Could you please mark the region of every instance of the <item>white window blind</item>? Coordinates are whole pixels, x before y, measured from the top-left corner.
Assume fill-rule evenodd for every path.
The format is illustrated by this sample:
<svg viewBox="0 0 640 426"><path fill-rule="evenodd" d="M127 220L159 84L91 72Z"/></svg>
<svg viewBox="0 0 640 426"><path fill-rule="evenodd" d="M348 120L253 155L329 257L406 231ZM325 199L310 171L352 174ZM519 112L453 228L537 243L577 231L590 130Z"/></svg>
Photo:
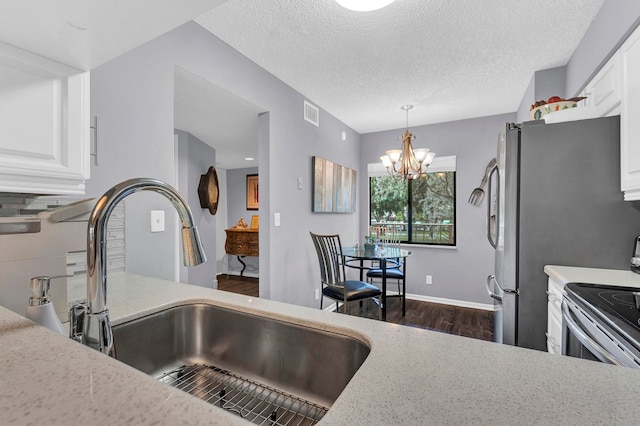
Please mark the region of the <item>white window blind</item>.
<svg viewBox="0 0 640 426"><path fill-rule="evenodd" d="M440 157L436 156L431 164L427 170L428 173L443 172L452 171L456 171L456 156L444 156ZM387 176L388 174L387 170L383 165L381 161L375 163L368 163L368 176Z"/></svg>

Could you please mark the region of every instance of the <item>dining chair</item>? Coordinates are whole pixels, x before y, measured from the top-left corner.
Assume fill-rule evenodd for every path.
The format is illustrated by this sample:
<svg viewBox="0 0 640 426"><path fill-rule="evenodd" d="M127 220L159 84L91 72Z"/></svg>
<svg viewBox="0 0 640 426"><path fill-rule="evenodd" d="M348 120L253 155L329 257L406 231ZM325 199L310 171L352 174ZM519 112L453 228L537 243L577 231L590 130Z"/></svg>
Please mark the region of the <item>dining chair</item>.
<svg viewBox="0 0 640 426"><path fill-rule="evenodd" d="M380 226L380 225L370 228L370 235L374 234L379 243L386 247L398 248L401 238L399 228L392 224L385 226ZM401 285L404 283L404 273L402 269L403 265L401 259L387 259L386 272L387 280L392 279L396 279L398 290L398 295L401 295ZM373 283L377 279L382 280L382 270L380 265L377 267L371 268L366 275L368 282Z"/></svg>
<svg viewBox="0 0 640 426"><path fill-rule="evenodd" d="M376 286L371 283L363 281L346 279L345 264L341 243L339 235L321 235L310 232L317 254L321 273L322 291L322 295L336 301L336 312L339 307L339 302L343 302L344 312L348 314L348 302L357 301L361 301L365 299L379 297L382 291ZM323 303L323 297L321 297L320 304L321 310Z"/></svg>

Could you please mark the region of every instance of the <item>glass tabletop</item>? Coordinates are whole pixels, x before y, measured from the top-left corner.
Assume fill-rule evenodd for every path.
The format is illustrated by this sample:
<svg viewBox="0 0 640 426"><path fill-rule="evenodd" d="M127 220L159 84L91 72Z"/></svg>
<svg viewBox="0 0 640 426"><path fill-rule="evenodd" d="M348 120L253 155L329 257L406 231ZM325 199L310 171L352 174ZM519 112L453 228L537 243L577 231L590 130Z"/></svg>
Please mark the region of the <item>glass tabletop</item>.
<svg viewBox="0 0 640 426"><path fill-rule="evenodd" d="M406 258L412 254L410 251L396 247L386 247L382 245L373 250L367 252L364 247L343 247L342 254L347 257L355 259L375 260L386 259Z"/></svg>

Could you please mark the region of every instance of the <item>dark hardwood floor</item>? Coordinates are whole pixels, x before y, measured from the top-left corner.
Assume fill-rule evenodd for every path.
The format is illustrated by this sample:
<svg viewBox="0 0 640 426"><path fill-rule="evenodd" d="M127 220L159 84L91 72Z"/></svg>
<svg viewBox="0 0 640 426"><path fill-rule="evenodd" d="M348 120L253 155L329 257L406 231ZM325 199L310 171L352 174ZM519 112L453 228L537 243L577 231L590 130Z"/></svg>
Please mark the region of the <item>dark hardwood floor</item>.
<svg viewBox="0 0 640 426"><path fill-rule="evenodd" d="M401 302L398 297L388 298L387 321L392 323L432 330L490 341L493 341L493 313L489 311L407 299L406 304L406 317L401 316ZM237 276L222 274L217 277L219 290L228 291L255 297L259 295L257 278ZM379 319L379 307L373 301L369 300L363 303L362 311L356 302L349 305L349 314L374 319Z"/></svg>
<svg viewBox="0 0 640 426"><path fill-rule="evenodd" d="M493 312L483 310L408 299L406 301L406 316L402 317L401 299L396 297L387 298L387 322L432 330L490 341L493 341ZM370 299L363 303L362 311L356 301L349 306L349 314L374 319L379 319L379 306Z"/></svg>
<svg viewBox="0 0 640 426"><path fill-rule="evenodd" d="M254 297L259 297L259 282L258 278L248 277L243 277L232 275L227 276L226 274L221 274L217 276L218 282L218 290L222 290Z"/></svg>

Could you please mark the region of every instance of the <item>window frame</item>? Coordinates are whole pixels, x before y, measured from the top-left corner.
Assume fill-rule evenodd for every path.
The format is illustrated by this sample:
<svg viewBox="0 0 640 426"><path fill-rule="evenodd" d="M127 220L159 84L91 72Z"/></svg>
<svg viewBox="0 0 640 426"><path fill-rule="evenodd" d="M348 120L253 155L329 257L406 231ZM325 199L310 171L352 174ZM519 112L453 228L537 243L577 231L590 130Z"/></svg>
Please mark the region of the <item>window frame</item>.
<svg viewBox="0 0 640 426"><path fill-rule="evenodd" d="M401 244L446 248L455 248L457 244L458 227L457 222L457 177L456 156L447 156L445 157L436 157L428 169L427 174L434 174L440 172L454 172L453 177L454 196L453 201L453 205L454 235L451 243L413 241L408 239L412 236L413 227L412 216L412 182L407 182L408 187L407 190L407 236L408 240L401 241ZM368 181L369 200L368 205L368 221L369 227L373 226L371 222L371 214L372 192L371 188L372 182L371 177L384 177L390 175L381 163L370 163L368 166L368 173L367 177Z"/></svg>

